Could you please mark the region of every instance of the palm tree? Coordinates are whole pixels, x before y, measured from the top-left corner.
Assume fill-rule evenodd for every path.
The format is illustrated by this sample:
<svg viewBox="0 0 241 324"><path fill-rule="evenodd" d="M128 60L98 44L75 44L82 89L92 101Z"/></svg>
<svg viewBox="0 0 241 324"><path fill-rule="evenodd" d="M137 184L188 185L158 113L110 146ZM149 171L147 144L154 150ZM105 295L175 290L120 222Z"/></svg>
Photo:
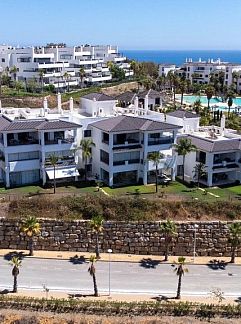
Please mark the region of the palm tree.
<svg viewBox="0 0 241 324"><path fill-rule="evenodd" d="M95 233L96 237L96 249L95 247L96 253L96 258L98 259L100 258L99 243L99 236L101 232L102 234L103 228L103 224L104 220L102 216L100 215L95 215L97 216L93 216L90 222L90 226L92 231Z"/></svg>
<svg viewBox="0 0 241 324"><path fill-rule="evenodd" d="M230 262L233 263L235 263L235 259L237 248L240 246L241 242L241 223L238 223L236 222L229 225L229 242L231 245L231 258Z"/></svg>
<svg viewBox="0 0 241 324"><path fill-rule="evenodd" d="M44 71L45 70L41 69L39 71L39 81L41 84L41 92L43 92L44 77Z"/></svg>
<svg viewBox="0 0 241 324"><path fill-rule="evenodd" d="M94 141L93 143L92 139L82 139L80 143L80 148L82 151L82 158L84 162L85 166L85 181L87 181L87 166L88 162L92 155L92 147L95 146Z"/></svg>
<svg viewBox="0 0 241 324"><path fill-rule="evenodd" d="M29 255L32 256L33 256L33 240L34 236L36 236L40 234L40 229L41 231L40 225L36 217L32 216L28 216L25 220L20 230L21 230L21 232L25 233L29 240Z"/></svg>
<svg viewBox="0 0 241 324"><path fill-rule="evenodd" d="M97 258L93 255L91 255L89 259L90 263L91 263L88 269L89 274L91 275L93 279L94 291L94 296L97 297L99 296L98 291L96 279L96 270L94 264L96 261L97 263Z"/></svg>
<svg viewBox="0 0 241 324"><path fill-rule="evenodd" d="M81 87L82 89L83 81L83 80L86 75L85 70L82 68L80 68L79 73L81 83Z"/></svg>
<svg viewBox="0 0 241 324"><path fill-rule="evenodd" d="M176 107L176 91L178 87L180 82L180 78L178 76L175 71L169 71L167 75L168 79L169 79L170 85L173 90L173 94L174 110Z"/></svg>
<svg viewBox="0 0 241 324"><path fill-rule="evenodd" d="M210 110L210 101L213 95L214 95L215 89L214 90L213 86L210 86L210 85L206 87L205 92L207 97L208 105L208 110Z"/></svg>
<svg viewBox="0 0 241 324"><path fill-rule="evenodd" d="M49 158L50 163L53 167L54 171L54 195L56 192L56 166L59 159L59 157L54 154L50 154L52 155L49 155L48 160Z"/></svg>
<svg viewBox="0 0 241 324"><path fill-rule="evenodd" d="M17 76L18 68L14 65L10 70L10 74L13 74L14 80L15 82L17 80Z"/></svg>
<svg viewBox="0 0 241 324"><path fill-rule="evenodd" d="M160 224L160 228L162 233L163 233L165 240L165 257L164 261L168 261L168 257L170 244L171 244L173 239L177 234L176 224L172 221L168 219L165 222L161 223Z"/></svg>
<svg viewBox="0 0 241 324"><path fill-rule="evenodd" d="M180 299L181 297L181 293L182 277L183 277L185 272L188 272L188 270L189 269L185 268L185 257L178 257L178 262L175 269L174 270L176 273L178 277L178 283L176 299Z"/></svg>
<svg viewBox="0 0 241 324"><path fill-rule="evenodd" d="M202 107L201 101L202 100L198 99L194 102L193 106L194 110L195 110L196 114L200 114Z"/></svg>
<svg viewBox="0 0 241 324"><path fill-rule="evenodd" d="M182 155L183 157L183 170L182 179L184 182L185 170L185 158L188 153L195 152L197 148L196 147L196 146L192 144L191 140L187 138L181 138L178 144L174 144L175 151L179 154L177 155Z"/></svg>
<svg viewBox="0 0 241 324"><path fill-rule="evenodd" d="M184 78L184 80L181 80L179 84L179 89L181 92L181 106L183 105L183 101L184 93L186 92L187 88L187 82Z"/></svg>
<svg viewBox="0 0 241 324"><path fill-rule="evenodd" d="M193 178L197 180L197 185L199 189L200 182L200 179L206 175L207 174L206 169L206 168L205 164L201 163L197 163L194 167L193 171L194 175Z"/></svg>
<svg viewBox="0 0 241 324"><path fill-rule="evenodd" d="M228 103L227 101L228 107L228 119L230 117L230 113L231 107L233 104L233 97L231 96L228 97Z"/></svg>
<svg viewBox="0 0 241 324"><path fill-rule="evenodd" d="M13 256L10 262L10 264L13 266L12 273L13 278L14 276L13 291L11 292L16 293L17 293L17 278L19 274L19 267L20 267L22 262L17 256Z"/></svg>
<svg viewBox="0 0 241 324"><path fill-rule="evenodd" d="M69 90L69 86L70 74L67 72L66 71L63 75L64 80L65 78L65 83L67 80L68 84L67 82L68 87L67 88L67 92L69 92L70 88Z"/></svg>
<svg viewBox="0 0 241 324"><path fill-rule="evenodd" d="M157 151L155 152L153 152L148 155L148 160L152 162L155 166L155 170L156 186L156 194L158 191L158 166L161 160L162 159L164 158L164 154L161 153Z"/></svg>

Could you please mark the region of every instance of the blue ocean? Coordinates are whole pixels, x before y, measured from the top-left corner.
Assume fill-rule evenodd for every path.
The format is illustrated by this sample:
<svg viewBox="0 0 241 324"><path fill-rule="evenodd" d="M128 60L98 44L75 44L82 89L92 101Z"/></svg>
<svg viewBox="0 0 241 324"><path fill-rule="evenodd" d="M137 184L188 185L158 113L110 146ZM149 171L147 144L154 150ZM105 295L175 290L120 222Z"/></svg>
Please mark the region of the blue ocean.
<svg viewBox="0 0 241 324"><path fill-rule="evenodd" d="M193 61L197 61L200 57L203 60L213 59L215 60L219 58L223 61L227 62L236 63L241 63L241 50L120 50L120 52L124 54L129 59L140 61L151 61L157 63L170 63L175 64L178 66L185 62L186 58L192 58Z"/></svg>

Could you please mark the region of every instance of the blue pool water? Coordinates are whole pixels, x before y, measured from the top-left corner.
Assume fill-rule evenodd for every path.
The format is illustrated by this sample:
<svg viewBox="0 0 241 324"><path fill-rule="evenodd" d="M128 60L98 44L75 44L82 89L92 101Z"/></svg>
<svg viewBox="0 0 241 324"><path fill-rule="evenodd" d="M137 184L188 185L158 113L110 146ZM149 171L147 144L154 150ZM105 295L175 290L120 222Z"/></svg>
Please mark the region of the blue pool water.
<svg viewBox="0 0 241 324"><path fill-rule="evenodd" d="M184 95L184 102L191 104L193 104L196 100L200 99L200 100L202 104L208 104L206 96L200 96L188 95ZM228 106L226 103L226 108L225 108L223 104L224 104L221 99L217 98L211 98L210 102L211 106L212 104L216 104L218 107L220 103L221 104L223 105L220 105L219 109L225 109L229 107ZM233 104L234 106L230 108L232 109L235 109L235 106L241 106L241 97L239 97L233 99ZM180 96L178 96L176 97L180 99Z"/></svg>

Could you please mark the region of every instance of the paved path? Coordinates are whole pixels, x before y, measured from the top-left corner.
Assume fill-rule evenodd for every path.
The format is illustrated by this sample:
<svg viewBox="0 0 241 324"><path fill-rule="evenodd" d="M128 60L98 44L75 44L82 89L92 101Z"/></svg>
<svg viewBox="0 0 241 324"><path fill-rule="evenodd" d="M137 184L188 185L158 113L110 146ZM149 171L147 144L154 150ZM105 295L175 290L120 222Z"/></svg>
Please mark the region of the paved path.
<svg viewBox="0 0 241 324"><path fill-rule="evenodd" d="M72 262L65 260L58 260L30 258L24 258L22 262L19 278L19 289L32 289L43 290L42 285L45 283L50 290L87 293L93 292L93 286L92 279L87 271L89 264L82 259ZM146 262L141 263L121 262L111 262L111 293L158 294L175 295L177 284L177 277L173 271L174 267L170 264L163 264L158 261L150 263ZM212 288L220 288L224 292L226 296L241 296L241 266L231 265L229 264L223 269L212 270L208 265L188 265L189 271L183 278L183 295L205 295L209 293ZM100 293L108 292L109 284L109 263L99 261L96 265L96 271L97 281ZM13 279L11 275L11 267L8 261L1 257L0 260L0 289L11 289Z"/></svg>

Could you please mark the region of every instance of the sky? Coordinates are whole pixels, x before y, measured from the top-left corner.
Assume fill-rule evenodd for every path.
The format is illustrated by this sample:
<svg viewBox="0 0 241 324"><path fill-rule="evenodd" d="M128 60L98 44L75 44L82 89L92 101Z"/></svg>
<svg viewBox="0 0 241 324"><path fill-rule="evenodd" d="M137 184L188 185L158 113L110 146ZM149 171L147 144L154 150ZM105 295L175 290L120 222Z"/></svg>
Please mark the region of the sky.
<svg viewBox="0 0 241 324"><path fill-rule="evenodd" d="M0 0L0 44L4 43L17 46L43 45L49 42L63 42L69 45L92 44L108 44L117 45L122 49L140 49L161 50L212 49L241 50L241 0Z"/></svg>

